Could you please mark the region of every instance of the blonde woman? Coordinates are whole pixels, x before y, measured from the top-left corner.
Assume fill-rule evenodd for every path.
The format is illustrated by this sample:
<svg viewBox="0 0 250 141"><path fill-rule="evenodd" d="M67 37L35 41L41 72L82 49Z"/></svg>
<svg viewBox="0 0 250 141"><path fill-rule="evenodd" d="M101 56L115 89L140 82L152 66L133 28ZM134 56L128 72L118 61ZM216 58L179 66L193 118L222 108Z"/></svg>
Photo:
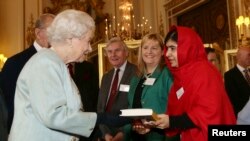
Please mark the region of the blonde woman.
<svg viewBox="0 0 250 141"><path fill-rule="evenodd" d="M159 34L148 34L143 37L141 44L139 48L138 63L138 69L137 76L133 77L130 83L130 88L128 96L129 108L148 108L153 109L153 111L159 114L161 113L165 113L168 100L168 94L173 81L170 72L165 65L163 56L164 52L164 46L162 38ZM144 128L143 126L138 128L138 126L141 126L140 121L136 120L135 119L134 123L125 127L125 140L132 141L142 140L149 141L153 140L156 141L166 141L168 138L164 135L164 131L160 129L153 129L147 134L142 135L144 131L139 128Z"/></svg>

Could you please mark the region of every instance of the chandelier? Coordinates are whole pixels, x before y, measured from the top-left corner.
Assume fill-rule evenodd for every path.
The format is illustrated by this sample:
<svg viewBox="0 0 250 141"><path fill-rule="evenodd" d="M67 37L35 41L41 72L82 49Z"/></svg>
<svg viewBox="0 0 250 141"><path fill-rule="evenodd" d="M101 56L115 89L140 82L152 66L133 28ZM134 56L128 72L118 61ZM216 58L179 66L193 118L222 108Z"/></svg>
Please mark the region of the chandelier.
<svg viewBox="0 0 250 141"><path fill-rule="evenodd" d="M240 45L244 44L245 41L249 41L250 39L250 33L249 29L250 19L249 17L239 16L236 20L237 30L238 28L238 33L237 35L239 40L239 44L242 44Z"/></svg>
<svg viewBox="0 0 250 141"><path fill-rule="evenodd" d="M105 35L106 41L111 38L117 36L123 39L124 40L137 40L142 38L145 34L149 33L152 28L148 23L148 19L147 19L144 17L137 19L138 21L138 23L136 23L135 17L134 15L132 2L129 0L125 0L120 3L119 8L120 20L119 22L115 22L118 21L115 16L105 19Z"/></svg>

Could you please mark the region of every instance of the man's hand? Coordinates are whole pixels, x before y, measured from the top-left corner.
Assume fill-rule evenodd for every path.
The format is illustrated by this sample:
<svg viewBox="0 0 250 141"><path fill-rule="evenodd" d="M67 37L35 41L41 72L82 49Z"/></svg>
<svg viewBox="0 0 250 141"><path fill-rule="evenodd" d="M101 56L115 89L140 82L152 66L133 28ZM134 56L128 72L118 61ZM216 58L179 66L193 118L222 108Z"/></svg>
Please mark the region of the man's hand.
<svg viewBox="0 0 250 141"><path fill-rule="evenodd" d="M105 134L104 138L105 140L106 141L112 141L113 137L113 136L109 134Z"/></svg>
<svg viewBox="0 0 250 141"><path fill-rule="evenodd" d="M132 125L132 129L138 133L139 134L145 134L149 132L150 132L151 129L143 124L141 120L135 120Z"/></svg>
<svg viewBox="0 0 250 141"><path fill-rule="evenodd" d="M123 141L124 134L121 132L119 132L114 136L112 141Z"/></svg>
<svg viewBox="0 0 250 141"><path fill-rule="evenodd" d="M158 120L154 121L152 121L142 120L143 125L148 128L155 128L164 129L169 127L169 116L165 114L159 114L158 116L157 114Z"/></svg>

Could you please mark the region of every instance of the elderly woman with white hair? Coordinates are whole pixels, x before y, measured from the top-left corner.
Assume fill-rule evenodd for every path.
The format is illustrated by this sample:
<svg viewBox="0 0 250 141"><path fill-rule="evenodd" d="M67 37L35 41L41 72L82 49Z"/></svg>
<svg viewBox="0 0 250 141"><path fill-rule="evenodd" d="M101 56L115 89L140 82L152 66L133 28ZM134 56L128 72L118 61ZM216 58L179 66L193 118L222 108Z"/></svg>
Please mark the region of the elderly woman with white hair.
<svg viewBox="0 0 250 141"><path fill-rule="evenodd" d="M78 136L84 136L88 137L92 132L96 124L107 124L113 126L120 126L129 122L129 119L107 115L103 113L83 112L82 105L80 98L79 92L75 84L71 78L67 68L67 64L73 62L82 62L87 54L92 51L90 44L91 40L94 36L95 26L94 20L85 12L74 10L66 10L58 14L50 26L47 30L47 34L51 45L51 49L44 49L33 56L26 64L20 74L17 83L15 98L15 105L14 118L9 137L9 141L65 141L78 140Z"/></svg>

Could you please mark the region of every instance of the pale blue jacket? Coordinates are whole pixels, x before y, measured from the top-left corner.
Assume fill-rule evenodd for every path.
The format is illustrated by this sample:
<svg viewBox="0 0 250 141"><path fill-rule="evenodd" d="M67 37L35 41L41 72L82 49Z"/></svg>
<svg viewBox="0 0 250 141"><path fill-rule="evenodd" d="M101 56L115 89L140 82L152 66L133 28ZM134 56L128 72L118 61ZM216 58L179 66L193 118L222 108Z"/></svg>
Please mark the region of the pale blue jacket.
<svg viewBox="0 0 250 141"><path fill-rule="evenodd" d="M82 105L78 91L68 72L67 68L63 61L59 58L55 52L50 49L44 49L33 56L26 64L20 74L17 83L15 97L14 118L9 137L9 141L69 141L78 140L77 135L89 137L95 126L97 116L96 113L92 113L82 112Z"/></svg>
<svg viewBox="0 0 250 141"><path fill-rule="evenodd" d="M250 125L250 99L249 99L245 106L243 108L238 114L237 117L238 115L237 120L237 124Z"/></svg>

